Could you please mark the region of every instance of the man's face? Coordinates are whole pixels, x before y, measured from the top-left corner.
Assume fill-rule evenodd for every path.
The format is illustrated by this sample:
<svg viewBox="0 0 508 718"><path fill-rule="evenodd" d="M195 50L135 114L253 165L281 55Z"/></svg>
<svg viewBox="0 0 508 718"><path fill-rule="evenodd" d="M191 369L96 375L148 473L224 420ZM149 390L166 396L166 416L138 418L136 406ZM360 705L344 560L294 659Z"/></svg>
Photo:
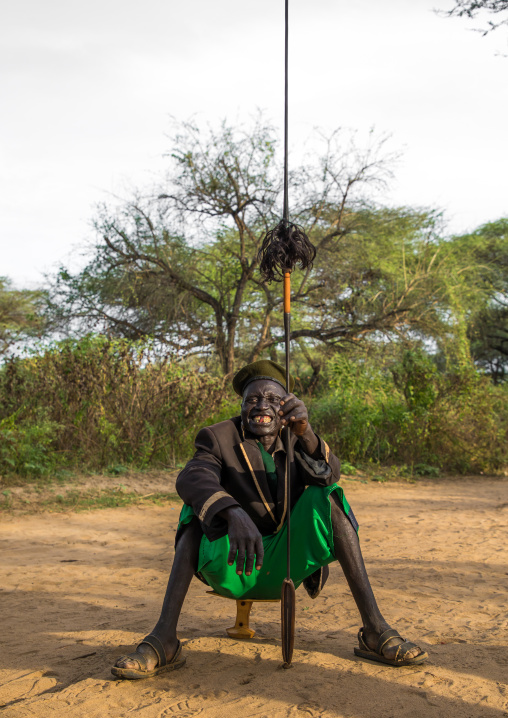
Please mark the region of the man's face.
<svg viewBox="0 0 508 718"><path fill-rule="evenodd" d="M243 395L241 414L243 428L256 436L277 435L281 425L281 419L278 413L280 409L280 402L286 393L280 384L266 379L259 379L248 384Z"/></svg>

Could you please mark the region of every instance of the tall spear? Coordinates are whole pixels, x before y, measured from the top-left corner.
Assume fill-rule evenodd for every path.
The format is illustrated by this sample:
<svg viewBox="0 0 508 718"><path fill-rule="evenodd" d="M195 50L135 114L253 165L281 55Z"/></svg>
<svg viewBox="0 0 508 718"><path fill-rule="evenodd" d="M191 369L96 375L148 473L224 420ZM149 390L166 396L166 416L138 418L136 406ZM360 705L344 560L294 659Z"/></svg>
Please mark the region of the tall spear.
<svg viewBox="0 0 508 718"><path fill-rule="evenodd" d="M290 394L290 318L291 274L298 263L302 270L312 266L316 251L302 228L289 221L288 191L288 8L289 0L285 0L285 92L284 115L284 174L283 217L276 227L267 232L259 253L261 275L265 281L284 281L283 299L286 365L286 391ZM290 491L290 468L293 460L290 438L290 428L288 424L284 433L284 440L286 453L285 489L287 504L287 576L283 581L281 593L281 627L283 667L288 669L291 665L294 643L295 615L295 587L291 577L291 552L290 529L291 498Z"/></svg>

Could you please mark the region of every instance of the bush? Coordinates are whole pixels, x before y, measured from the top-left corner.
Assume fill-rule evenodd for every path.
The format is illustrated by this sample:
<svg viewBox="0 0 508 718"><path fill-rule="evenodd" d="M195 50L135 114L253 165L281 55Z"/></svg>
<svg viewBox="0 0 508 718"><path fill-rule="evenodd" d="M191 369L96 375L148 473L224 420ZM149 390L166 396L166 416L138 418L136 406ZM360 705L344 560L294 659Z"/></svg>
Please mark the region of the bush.
<svg viewBox="0 0 508 718"><path fill-rule="evenodd" d="M4 418L0 422L0 470L4 473L14 473L20 476L40 476L46 474L55 469L58 463L57 455L51 451L51 446L59 426L54 422L48 421L42 414L35 422L23 421L16 421L16 414Z"/></svg>
<svg viewBox="0 0 508 718"><path fill-rule="evenodd" d="M220 411L229 397L222 380L188 367L184 364L156 358L150 345L96 336L61 343L40 355L25 359L10 359L0 371L0 473L45 474L57 466L96 470L109 466L132 464L138 467L174 464L191 456L196 425L210 423L210 416Z"/></svg>
<svg viewBox="0 0 508 718"><path fill-rule="evenodd" d="M112 476L122 474L128 467L177 466L187 461L193 453L193 440L199 428L239 413L240 402L223 380L180 363L158 358L150 345L90 336L78 341L66 341L28 359L9 359L0 370L0 473L32 477L64 470L107 470ZM355 467L370 462L407 466L410 473L435 477L439 471L497 473L507 462L508 403L506 386L496 386L467 364L440 372L429 355L415 350L403 352L398 358L380 354L358 360L338 355L327 365L325 393L310 401L312 425L344 460L345 471L355 473Z"/></svg>
<svg viewBox="0 0 508 718"><path fill-rule="evenodd" d="M506 465L508 457L506 438L508 425L507 388L493 386L489 379L468 366L440 373L430 357L424 351L405 351L399 361L366 360L360 361L345 357L336 357L328 366L328 392L312 403L312 424L342 457L353 464L370 461L410 465L416 473L426 473L422 467L429 467L434 475L438 469L462 473L475 472L496 473Z"/></svg>

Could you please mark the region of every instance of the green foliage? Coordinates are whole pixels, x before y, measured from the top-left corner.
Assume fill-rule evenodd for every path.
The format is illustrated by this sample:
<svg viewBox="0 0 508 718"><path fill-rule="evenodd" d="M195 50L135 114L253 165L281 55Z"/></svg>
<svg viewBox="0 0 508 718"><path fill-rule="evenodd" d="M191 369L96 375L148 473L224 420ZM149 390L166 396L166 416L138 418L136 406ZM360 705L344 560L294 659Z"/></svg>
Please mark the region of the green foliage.
<svg viewBox="0 0 508 718"><path fill-rule="evenodd" d="M347 461L341 461L341 474L345 476L353 475L357 473L357 469L351 464Z"/></svg>
<svg viewBox="0 0 508 718"><path fill-rule="evenodd" d="M414 465L413 469L415 474L419 476L433 478L437 478L439 475L439 468L435 466L431 466L427 464L423 463L419 463Z"/></svg>
<svg viewBox="0 0 508 718"><path fill-rule="evenodd" d="M441 374L430 357L421 350L406 350L399 359L392 357L383 359L381 353L370 359L354 360L350 357L338 356L331 361L328 368L329 391L312 403L313 426L336 448L340 456L353 463L370 462L407 464L418 475L436 476L440 469L461 473L480 472L496 472L502 469L508 459L506 440L508 428L507 392L504 387L495 387L472 367L451 369Z"/></svg>
<svg viewBox="0 0 508 718"><path fill-rule="evenodd" d="M191 454L196 425L208 423L214 412L220 412L227 393L221 380L188 368L182 363L171 363L163 359L156 359L150 345L90 336L76 342L67 341L28 359L10 359L0 370L0 472L24 475L44 475L58 467L97 469L109 468L112 474L121 474L125 463L145 467L152 465L172 465Z"/></svg>
<svg viewBox="0 0 508 718"><path fill-rule="evenodd" d="M59 427L57 423L47 419L42 412L35 412L35 419L30 421L20 419L20 411L0 419L0 473L13 473L24 477L45 475L54 469L58 464L58 456L52 452L53 439L57 435Z"/></svg>

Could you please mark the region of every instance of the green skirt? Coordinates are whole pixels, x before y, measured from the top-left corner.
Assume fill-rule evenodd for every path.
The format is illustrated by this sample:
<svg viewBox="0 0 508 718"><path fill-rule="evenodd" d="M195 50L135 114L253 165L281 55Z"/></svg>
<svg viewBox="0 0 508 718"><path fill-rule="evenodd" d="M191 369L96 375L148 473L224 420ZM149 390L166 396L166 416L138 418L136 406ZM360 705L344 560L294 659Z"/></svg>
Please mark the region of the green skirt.
<svg viewBox="0 0 508 718"><path fill-rule="evenodd" d="M199 551L198 572L214 591L223 596L236 599L280 599L282 581L287 576L287 524L277 533L263 537L264 559L262 568L258 571L254 568L250 576L236 574L236 562L230 567L227 562L230 547L228 535L211 542L203 535ZM296 588L307 577L323 566L335 560L331 516L330 494L335 492L346 514L357 531L357 523L340 486L334 484L326 487L308 486L291 512L291 576ZM194 519L194 512L190 506L184 505L180 517L179 528Z"/></svg>

